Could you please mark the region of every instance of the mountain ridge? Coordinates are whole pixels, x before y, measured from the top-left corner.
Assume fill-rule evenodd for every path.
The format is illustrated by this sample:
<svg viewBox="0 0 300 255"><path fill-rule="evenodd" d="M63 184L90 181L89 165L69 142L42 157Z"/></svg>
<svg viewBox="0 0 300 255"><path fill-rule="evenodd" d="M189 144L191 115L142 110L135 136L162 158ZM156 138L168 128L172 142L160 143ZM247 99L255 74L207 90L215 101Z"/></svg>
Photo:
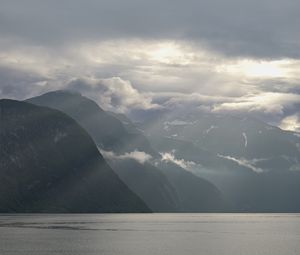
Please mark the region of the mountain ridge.
<svg viewBox="0 0 300 255"><path fill-rule="evenodd" d="M6 99L1 99L0 104L0 174L1 178L0 197L0 212L112 212L151 212L144 202L125 185L107 164L87 132L70 117L59 111L44 107L37 106L29 103Z"/></svg>
<svg viewBox="0 0 300 255"><path fill-rule="evenodd" d="M123 159L120 164L116 158L112 160L107 159L122 179L130 187L138 194L143 194L142 198L146 201L150 201L153 206L151 209L155 211L173 211L177 208L181 211L188 211L193 207L190 202L189 207L185 208L173 199L179 195L183 197L187 197L189 192L194 189L201 193L205 192L209 195L211 200L215 200L215 205L210 208L210 205L206 208L204 197L200 196L193 208L193 211L206 211L210 210L214 211L219 209L217 205L221 200L220 195L216 192L213 184L205 185L206 188L201 188L201 184L206 183L200 177L186 173L185 170L178 167L177 171L182 172L181 176L183 180L186 178L187 183L194 178L194 186L185 187L180 179L174 177L177 173L170 170L170 164L161 163L164 167L170 171L164 171L157 169L155 165L139 164L131 160L124 161L124 159L134 152L142 153L156 161L161 161L161 155L153 149L144 134L136 130L133 130L134 126L129 126L124 127L123 122L116 118L114 113L107 113L110 117L115 119L123 128L124 133L113 133L113 140L118 141L123 141L126 135L125 140L131 145L125 147L121 150L118 150L118 147L104 146L100 136L107 136L107 129L102 128L103 121L96 112L97 118L87 112L84 116L77 115L77 109L84 106L76 104L77 96L71 95L73 99L69 99L73 104L68 104L69 95L64 92L52 92L34 98L28 99L27 101L41 105L58 109L71 116L86 129L93 138L99 148L105 151L109 151ZM141 182L150 184L143 187L132 182L136 181L137 175ZM151 190L151 186L157 187L161 194ZM150 193L156 194L156 199L155 203L151 197ZM121 115L118 117L124 117L128 124L132 125L127 118ZM80 100L86 100L85 96L80 96ZM60 100L55 96L60 93ZM166 197L171 200L163 202ZM165 178L158 178L159 175L167 177ZM169 195L173 189L173 195ZM175 188L178 184L180 187Z"/></svg>

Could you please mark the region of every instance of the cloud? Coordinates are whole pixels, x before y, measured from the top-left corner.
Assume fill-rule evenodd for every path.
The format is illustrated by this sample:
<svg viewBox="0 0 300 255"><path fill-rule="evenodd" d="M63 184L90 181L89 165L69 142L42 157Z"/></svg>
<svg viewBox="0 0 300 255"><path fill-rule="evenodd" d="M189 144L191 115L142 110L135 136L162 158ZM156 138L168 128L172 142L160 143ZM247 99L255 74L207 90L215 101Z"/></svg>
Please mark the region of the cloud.
<svg viewBox="0 0 300 255"><path fill-rule="evenodd" d="M129 153L126 153L122 155L118 155L111 151L107 151L101 150L101 154L106 158L110 160L126 160L131 159L136 161L140 163L140 164L144 164L152 159L152 156L144 152L135 150Z"/></svg>
<svg viewBox="0 0 300 255"><path fill-rule="evenodd" d="M173 152L163 152L165 153L160 153L161 157L161 160L164 162L170 162L175 164L186 170L190 170L197 165L196 164L196 163L192 161L187 161L183 159L177 159L174 154Z"/></svg>
<svg viewBox="0 0 300 255"><path fill-rule="evenodd" d="M265 160L266 159L258 159L248 160L243 158L239 159L230 156L226 156L218 154L219 157L230 160L237 163L238 165L243 166L257 173L261 173L266 171L260 168L255 166L255 163Z"/></svg>
<svg viewBox="0 0 300 255"><path fill-rule="evenodd" d="M42 93L48 91L48 85L50 81L49 78L43 76L38 74L34 74L30 72L7 67L0 66L0 98L24 99L28 97L37 95ZM56 89L56 84L53 83L52 89Z"/></svg>
<svg viewBox="0 0 300 255"><path fill-rule="evenodd" d="M279 126L282 129L291 131L295 131L300 132L300 119L299 115L295 114L296 115L291 115L284 118L282 120Z"/></svg>
<svg viewBox="0 0 300 255"><path fill-rule="evenodd" d="M95 100L105 109L143 116L166 110L176 110L183 108L208 112L249 115L259 118L276 125L280 125L284 118L299 113L300 75L300 38L298 30L300 3L290 0L239 1L235 0L189 1L158 1L130 0L125 2L120 0L100 1L96 0L52 1L25 0L21 2L14 0L2 0L0 12L0 97L23 99L56 89L72 88Z"/></svg>
<svg viewBox="0 0 300 255"><path fill-rule="evenodd" d="M68 83L66 87L80 92L98 102L104 109L108 110L112 110L120 112L127 112L131 109L148 109L159 108L159 105L152 103L151 97L141 93L132 86L130 82L119 77L114 77L105 79L89 78L85 78L75 79Z"/></svg>
<svg viewBox="0 0 300 255"><path fill-rule="evenodd" d="M121 0L101 1L102 0L47 1L27 0L22 2L15 0L2 0L0 14L1 19L0 26L1 35L5 37L13 37L38 44L59 45L73 41L80 41L88 39L95 40L126 38L163 39L167 38L174 39L185 39L196 43L200 42L227 55L242 56L258 56L264 58L290 56L299 57L299 35L298 30L299 18L298 11L300 7L299 2L291 0L254 0L250 1L230 0L224 1L220 0L202 1L189 0L185 1L175 0L171 3L167 0L155 0L151 1L141 0L131 0L125 2Z"/></svg>
<svg viewBox="0 0 300 255"><path fill-rule="evenodd" d="M280 114L280 115L284 113L284 108L291 107L298 104L300 100L300 95L296 94L286 93L262 92L257 94L253 95L246 96L234 99L230 102L221 103L214 106L213 111L218 112L244 112L242 111L249 112L260 112L266 114Z"/></svg>

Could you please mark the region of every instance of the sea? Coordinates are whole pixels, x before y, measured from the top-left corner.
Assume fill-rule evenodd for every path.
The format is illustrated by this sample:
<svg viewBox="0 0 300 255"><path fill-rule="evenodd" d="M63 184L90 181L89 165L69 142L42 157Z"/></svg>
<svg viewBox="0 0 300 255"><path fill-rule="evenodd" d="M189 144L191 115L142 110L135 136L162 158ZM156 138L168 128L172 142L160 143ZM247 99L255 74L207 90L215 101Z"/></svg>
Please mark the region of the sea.
<svg viewBox="0 0 300 255"><path fill-rule="evenodd" d="M0 255L55 255L59 254L68 255L204 255L300 255L300 214L231 214L226 214L12 214L0 215Z"/></svg>

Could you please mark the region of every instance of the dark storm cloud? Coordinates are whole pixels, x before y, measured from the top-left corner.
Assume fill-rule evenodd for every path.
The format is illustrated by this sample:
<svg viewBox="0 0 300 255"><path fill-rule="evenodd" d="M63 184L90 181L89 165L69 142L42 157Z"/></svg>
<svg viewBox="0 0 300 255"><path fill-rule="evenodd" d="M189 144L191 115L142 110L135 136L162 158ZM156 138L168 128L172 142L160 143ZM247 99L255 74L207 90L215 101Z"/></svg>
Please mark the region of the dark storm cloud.
<svg viewBox="0 0 300 255"><path fill-rule="evenodd" d="M128 113L139 117L152 116L158 112L181 108L237 114L250 114L261 118L271 123L288 127L300 125L299 111L300 91L300 35L298 27L300 23L300 2L291 0L189 0L185 1L147 0L59 0L0 0L0 96L21 99L40 94L49 90L68 88L75 89L97 101L104 108Z"/></svg>
<svg viewBox="0 0 300 255"><path fill-rule="evenodd" d="M300 2L291 0L257 0L247 1L239 0L181 1L175 0L171 1L117 0L104 1L94 0L75 0L71 1L61 0L44 1L38 0L1 0L0 19L0 35L30 41L37 44L45 44L56 45L67 44L71 41L100 40L115 38L128 38L132 37L158 39L164 38L173 39L184 39L196 43L200 42L225 54L236 56L252 56L269 58L278 57L284 57L299 58L300 46L300 36L298 26L300 22Z"/></svg>

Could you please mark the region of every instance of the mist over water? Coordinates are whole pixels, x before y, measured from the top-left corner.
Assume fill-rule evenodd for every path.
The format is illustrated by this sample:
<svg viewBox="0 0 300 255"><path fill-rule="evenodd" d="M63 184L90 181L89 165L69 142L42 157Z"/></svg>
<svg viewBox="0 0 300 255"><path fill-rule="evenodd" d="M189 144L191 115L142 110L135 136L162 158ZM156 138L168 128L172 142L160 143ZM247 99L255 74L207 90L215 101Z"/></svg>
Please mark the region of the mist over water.
<svg viewBox="0 0 300 255"><path fill-rule="evenodd" d="M299 254L300 246L300 214L86 214L43 215L30 214L26 215L0 215L0 255L7 255L21 254L40 255L65 254L83 254L92 255L96 254L119 255L138 255L142 254L149 255L156 254L177 255L186 254L231 255L235 254L242 255L286 255Z"/></svg>

